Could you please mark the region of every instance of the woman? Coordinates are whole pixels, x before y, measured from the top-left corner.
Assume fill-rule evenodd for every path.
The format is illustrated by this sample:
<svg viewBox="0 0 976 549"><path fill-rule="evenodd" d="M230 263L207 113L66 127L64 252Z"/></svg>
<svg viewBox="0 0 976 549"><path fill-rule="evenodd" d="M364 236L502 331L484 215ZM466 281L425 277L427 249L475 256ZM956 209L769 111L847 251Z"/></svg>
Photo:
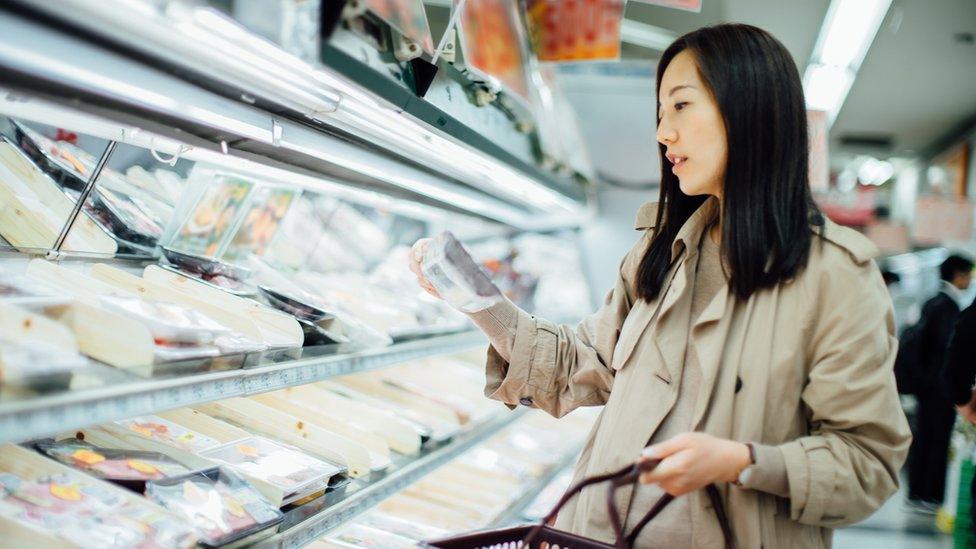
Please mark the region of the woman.
<svg viewBox="0 0 976 549"><path fill-rule="evenodd" d="M813 204L808 186L806 113L798 71L787 50L768 33L747 25L720 25L694 31L678 39L664 54L657 69L658 129L662 169L660 201L640 208L635 227L644 234L620 264L619 278L600 309L574 329L535 318L506 301L470 316L491 340L487 364L487 394L510 405L523 404L561 416L580 406L605 406L577 465L576 479L612 471L644 457L663 460L636 488L620 490L616 499L625 530L630 531L664 492L679 496L639 534L635 547L721 547L722 534L703 487L718 484L739 546L753 548L829 547L833 528L860 521L877 509L894 491L911 436L897 396L892 369L896 349L891 306L870 242L855 232L826 222ZM559 513L557 528L604 541L613 541L603 490L589 490ZM437 294L418 271L422 240L414 248L412 267L427 291Z"/></svg>

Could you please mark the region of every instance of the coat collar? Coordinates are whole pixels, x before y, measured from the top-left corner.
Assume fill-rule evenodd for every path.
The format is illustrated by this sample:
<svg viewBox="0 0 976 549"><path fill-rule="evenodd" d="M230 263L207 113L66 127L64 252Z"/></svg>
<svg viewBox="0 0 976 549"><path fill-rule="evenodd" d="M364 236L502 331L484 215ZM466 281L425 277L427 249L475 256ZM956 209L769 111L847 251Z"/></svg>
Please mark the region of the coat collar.
<svg viewBox="0 0 976 549"><path fill-rule="evenodd" d="M688 219L682 226L672 244L672 262L685 250L689 251L689 257L696 254L706 229L717 219L720 211L720 200L716 197L710 196Z"/></svg>

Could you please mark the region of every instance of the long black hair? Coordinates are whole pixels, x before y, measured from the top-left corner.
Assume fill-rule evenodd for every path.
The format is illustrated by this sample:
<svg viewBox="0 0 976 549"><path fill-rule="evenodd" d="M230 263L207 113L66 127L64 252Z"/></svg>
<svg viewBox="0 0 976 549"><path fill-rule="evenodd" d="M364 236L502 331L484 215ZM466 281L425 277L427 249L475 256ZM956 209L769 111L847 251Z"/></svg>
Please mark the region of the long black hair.
<svg viewBox="0 0 976 549"><path fill-rule="evenodd" d="M794 276L806 265L812 241L811 222L819 223L821 218L810 193L808 177L808 130L803 90L796 65L785 47L770 34L754 26L739 24L724 24L698 29L679 38L664 52L657 69L656 97L660 97L661 80L667 67L678 53L687 50L694 54L700 74L716 101L725 123L728 152L723 191L722 248L730 273L730 286L736 297L747 298L759 289L771 287ZM707 197L684 195L666 157L666 146L660 143L661 183L656 233L640 264L636 282L638 296L649 301L659 296L672 260L671 247L682 226Z"/></svg>

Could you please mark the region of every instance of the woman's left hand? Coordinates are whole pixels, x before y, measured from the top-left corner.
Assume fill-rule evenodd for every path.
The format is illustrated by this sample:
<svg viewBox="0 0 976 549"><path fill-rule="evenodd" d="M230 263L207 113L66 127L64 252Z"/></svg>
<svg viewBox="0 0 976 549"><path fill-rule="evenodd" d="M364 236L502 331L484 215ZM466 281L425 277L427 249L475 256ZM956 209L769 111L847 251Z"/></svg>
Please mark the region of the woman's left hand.
<svg viewBox="0 0 976 549"><path fill-rule="evenodd" d="M641 474L640 481L645 484L657 483L668 493L676 496L695 491L715 482L731 482L736 481L741 471L751 464L749 447L744 443L719 438L703 433L685 433L644 449L641 460L660 459L660 463L654 470Z"/></svg>

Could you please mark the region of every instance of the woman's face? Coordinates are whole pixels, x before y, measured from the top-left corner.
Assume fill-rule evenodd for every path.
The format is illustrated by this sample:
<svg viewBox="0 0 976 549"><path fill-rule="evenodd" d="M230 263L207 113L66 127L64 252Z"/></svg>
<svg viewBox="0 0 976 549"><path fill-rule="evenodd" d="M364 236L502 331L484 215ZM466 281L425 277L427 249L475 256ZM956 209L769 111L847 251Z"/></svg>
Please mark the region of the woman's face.
<svg viewBox="0 0 976 549"><path fill-rule="evenodd" d="M717 103L700 76L694 55L688 50L684 50L674 57L664 72L660 87L657 135L657 140L667 147L667 156L678 179L681 191L687 195L713 195L721 198L727 158L727 142L724 121Z"/></svg>

